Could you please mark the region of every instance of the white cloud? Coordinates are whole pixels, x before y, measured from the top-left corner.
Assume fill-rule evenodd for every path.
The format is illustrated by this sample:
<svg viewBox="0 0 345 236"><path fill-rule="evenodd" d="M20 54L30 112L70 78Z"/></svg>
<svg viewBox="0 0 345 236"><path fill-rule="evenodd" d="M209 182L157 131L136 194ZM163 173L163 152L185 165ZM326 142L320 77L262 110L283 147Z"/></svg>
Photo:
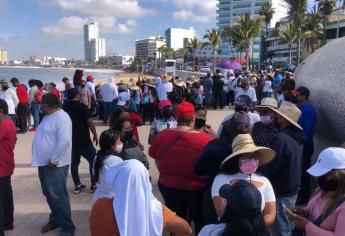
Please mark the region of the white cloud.
<svg viewBox="0 0 345 236"><path fill-rule="evenodd" d="M173 3L180 8L185 9L185 8L190 9L194 9L198 8L204 13L211 15L215 15L216 13L217 8L216 5L218 1L216 0L176 0L172 0Z"/></svg>
<svg viewBox="0 0 345 236"><path fill-rule="evenodd" d="M195 23L207 23L211 20L210 19L207 15L203 15L199 16L194 14L192 11L188 10L178 10L180 11L175 11L172 16L174 20L189 21Z"/></svg>
<svg viewBox="0 0 345 236"><path fill-rule="evenodd" d="M13 34L5 33L0 33L0 42L8 42L21 38L18 36Z"/></svg>

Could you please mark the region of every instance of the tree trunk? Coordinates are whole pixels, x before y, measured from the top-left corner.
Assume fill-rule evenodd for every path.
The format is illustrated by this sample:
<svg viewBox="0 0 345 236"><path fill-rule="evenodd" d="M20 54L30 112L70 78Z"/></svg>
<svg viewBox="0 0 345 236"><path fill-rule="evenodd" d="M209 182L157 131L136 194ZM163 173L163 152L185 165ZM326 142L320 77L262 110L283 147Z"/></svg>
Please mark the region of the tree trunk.
<svg viewBox="0 0 345 236"><path fill-rule="evenodd" d="M249 48L247 48L246 51L246 71L249 72Z"/></svg>
<svg viewBox="0 0 345 236"><path fill-rule="evenodd" d="M326 43L326 18L324 18L322 25L323 23L323 41L322 45L325 45Z"/></svg>
<svg viewBox="0 0 345 236"><path fill-rule="evenodd" d="M301 52L300 48L301 44L301 28L300 26L298 30L298 34L297 38L298 36L297 43L297 65L301 64L300 63L300 56Z"/></svg>
<svg viewBox="0 0 345 236"><path fill-rule="evenodd" d="M292 60L292 54L291 50L292 46L290 42L288 46L289 46L289 63L291 66Z"/></svg>

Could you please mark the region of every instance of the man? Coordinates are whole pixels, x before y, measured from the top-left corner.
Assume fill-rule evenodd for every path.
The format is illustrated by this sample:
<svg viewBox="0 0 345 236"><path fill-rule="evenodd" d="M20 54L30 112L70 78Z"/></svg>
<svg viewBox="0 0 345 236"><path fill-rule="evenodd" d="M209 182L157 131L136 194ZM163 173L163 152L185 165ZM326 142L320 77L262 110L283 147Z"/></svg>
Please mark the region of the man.
<svg viewBox="0 0 345 236"><path fill-rule="evenodd" d="M278 129L274 126L273 122L275 118L275 112L271 109L276 109L278 108L278 104L275 98L264 98L261 100L261 104L260 106L256 106L256 110L259 112L260 116L260 121L255 123L253 126L252 132L252 136L254 141L257 146L269 147L270 149L273 138L276 136L277 132L278 134Z"/></svg>
<svg viewBox="0 0 345 236"><path fill-rule="evenodd" d="M12 120L15 125L16 125L17 122L16 121L15 111L19 103L19 101L16 92L15 92L11 89L9 89L9 87L8 82L4 81L1 81L1 84L2 90L0 93L0 98L6 101L6 102L8 106L8 115Z"/></svg>
<svg viewBox="0 0 345 236"><path fill-rule="evenodd" d="M216 73L213 77L213 84L212 88L213 100L213 108L216 109L217 109L218 104L222 110L224 106L223 99L223 93L224 81L222 80L222 76L220 70L218 69L217 68Z"/></svg>
<svg viewBox="0 0 345 236"><path fill-rule="evenodd" d="M41 229L41 233L45 233L57 228L61 228L60 236L70 236L74 235L75 227L71 218L71 210L69 197L66 185L69 165L71 161L72 145L72 123L68 114L60 108L60 103L56 96L50 93L43 95L41 104L43 113L45 115L36 131L32 146L32 166L37 166L43 194L46 198L51 211L48 223Z"/></svg>
<svg viewBox="0 0 345 236"><path fill-rule="evenodd" d="M31 79L28 82L30 88L28 93L29 97L30 110L34 120L34 126L28 131L35 131L38 126L40 117L40 104L42 95L42 91L40 90L36 84L37 83L36 80Z"/></svg>
<svg viewBox="0 0 345 236"><path fill-rule="evenodd" d="M65 76L62 80L63 84L66 86L67 83L70 83L69 79L66 77Z"/></svg>
<svg viewBox="0 0 345 236"><path fill-rule="evenodd" d="M296 90L297 92L297 104L301 112L301 116L297 122L302 126L304 133L307 138L303 150L303 172L302 176L301 189L299 193L298 204L305 204L309 201L310 195L310 176L306 170L310 168L311 164L311 159L313 155L314 151L314 145L313 141L317 120L317 114L315 109L309 101L310 92L308 88L304 87L300 87Z"/></svg>
<svg viewBox="0 0 345 236"><path fill-rule="evenodd" d="M28 95L27 91L24 86L20 84L19 80L16 78L12 78L10 81L15 88L16 86L16 91L19 102L18 106L17 107L17 114L19 122L19 129L20 127L19 133L25 133L27 130L27 116L29 105L28 101L29 103Z"/></svg>
<svg viewBox="0 0 345 236"><path fill-rule="evenodd" d="M93 165L96 154L96 150L90 138L90 130L93 135L93 140L97 146L98 140L97 134L93 120L92 115L89 111L87 106L80 102L80 95L78 89L73 88L68 91L68 101L65 102L63 106L64 111L68 113L72 121L72 155L71 172L73 180L75 187L74 193L77 194L84 190L86 186L81 183L79 176L78 168L80 163L80 159L82 155L89 163L89 170L91 178L91 183L90 192L93 193L96 189L96 185L94 180L93 169Z"/></svg>
<svg viewBox="0 0 345 236"><path fill-rule="evenodd" d="M305 136L302 128L297 122L301 114L301 113L297 106L289 102L284 102L279 109L272 109L277 114L274 123L279 131L271 143L271 147L276 153L275 159L267 165L262 168L262 172L266 175L271 182L276 195L277 215L276 220L272 227L272 231L273 235L290 236L292 232L293 228L288 218L288 216L282 205L283 203L290 209L295 207L297 196L301 181L302 169L303 147L305 140Z"/></svg>
<svg viewBox="0 0 345 236"><path fill-rule="evenodd" d="M86 88L88 88L91 93L91 108L90 110L92 114L93 114L97 106L97 100L95 88L95 84L93 83L94 79L95 78L91 75L88 75L86 81Z"/></svg>
<svg viewBox="0 0 345 236"><path fill-rule="evenodd" d="M0 99L0 162L0 225L0 236L5 236L4 231L13 229L13 214L14 210L13 201L13 196L11 182L11 177L13 173L15 167L14 158L14 150L16 142L16 129L14 124L11 119L8 115L8 106L5 100Z"/></svg>
<svg viewBox="0 0 345 236"><path fill-rule="evenodd" d="M274 83L274 87L277 88L279 87L283 79L283 78L279 69L276 69L273 82Z"/></svg>
<svg viewBox="0 0 345 236"><path fill-rule="evenodd" d="M51 92L57 97L60 102L61 100L61 94L59 90L57 88L56 84L52 82L50 84L51 88Z"/></svg>
<svg viewBox="0 0 345 236"><path fill-rule="evenodd" d="M239 95L235 102L235 108L233 112L232 112L224 118L217 131L216 136L219 137L223 137L223 125L224 123L232 118L235 112L244 111L248 116L250 120L250 124L253 125L257 122L261 121L260 120L260 116L252 111L253 105L250 98L246 95Z"/></svg>
<svg viewBox="0 0 345 236"><path fill-rule="evenodd" d="M256 103L257 101L256 91L249 83L249 79L245 79L241 81L241 86L238 90L236 94L236 99L241 95L245 95L249 96L249 97L253 103Z"/></svg>
<svg viewBox="0 0 345 236"><path fill-rule="evenodd" d="M111 78L109 78L107 83L103 85L102 86L100 92L101 98L102 96L103 110L103 123L106 124L107 124L108 118L112 111L112 101L118 98L118 91L115 84L113 83L113 79Z"/></svg>
<svg viewBox="0 0 345 236"><path fill-rule="evenodd" d="M86 82L83 80L82 80L78 89L80 96L80 102L85 105L86 105L89 110L91 109L91 92L86 86Z"/></svg>
<svg viewBox="0 0 345 236"><path fill-rule="evenodd" d="M157 88L157 93L159 101L161 101L167 99L168 99L169 95L173 90L173 86L171 82L170 81L171 78L167 75L165 74L161 76L161 84L160 82Z"/></svg>
<svg viewBox="0 0 345 236"><path fill-rule="evenodd" d="M235 96L235 92L233 88L233 83L235 80L235 78L233 70L230 70L229 74L228 75L228 89L227 100L227 104L231 105L234 104Z"/></svg>
<svg viewBox="0 0 345 236"><path fill-rule="evenodd" d="M211 107L212 105L212 92L213 82L210 71L208 72L206 77L203 79L202 83L204 90L205 98L205 102L207 107Z"/></svg>

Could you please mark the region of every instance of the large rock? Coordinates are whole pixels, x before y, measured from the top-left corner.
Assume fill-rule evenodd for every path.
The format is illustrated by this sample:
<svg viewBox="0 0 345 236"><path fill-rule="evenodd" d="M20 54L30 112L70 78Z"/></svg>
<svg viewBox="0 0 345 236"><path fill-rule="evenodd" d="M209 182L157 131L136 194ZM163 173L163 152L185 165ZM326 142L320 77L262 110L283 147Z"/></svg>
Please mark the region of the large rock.
<svg viewBox="0 0 345 236"><path fill-rule="evenodd" d="M302 64L296 69L295 78L297 82L297 86L305 86L309 88L311 92L310 100L315 107L318 113L318 119L317 134L327 141L338 144L345 141L345 37L338 39L330 42L305 59Z"/></svg>

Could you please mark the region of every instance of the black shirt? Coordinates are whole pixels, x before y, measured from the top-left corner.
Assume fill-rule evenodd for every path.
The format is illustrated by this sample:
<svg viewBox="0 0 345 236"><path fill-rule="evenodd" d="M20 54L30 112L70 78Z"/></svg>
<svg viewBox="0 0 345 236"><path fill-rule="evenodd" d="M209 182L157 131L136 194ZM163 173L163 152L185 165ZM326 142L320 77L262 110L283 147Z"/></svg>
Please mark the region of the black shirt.
<svg viewBox="0 0 345 236"><path fill-rule="evenodd" d="M277 129L272 125L266 125L261 122L258 122L253 125L252 134L252 136L254 141L257 146L270 147L273 139L276 135L278 133L278 129Z"/></svg>
<svg viewBox="0 0 345 236"><path fill-rule="evenodd" d="M87 148L93 146L90 136L89 125L88 127L87 121L89 118L93 118L89 111L87 106L77 101L66 101L63 106L63 110L68 113L71 119L72 123L72 148L75 149Z"/></svg>

